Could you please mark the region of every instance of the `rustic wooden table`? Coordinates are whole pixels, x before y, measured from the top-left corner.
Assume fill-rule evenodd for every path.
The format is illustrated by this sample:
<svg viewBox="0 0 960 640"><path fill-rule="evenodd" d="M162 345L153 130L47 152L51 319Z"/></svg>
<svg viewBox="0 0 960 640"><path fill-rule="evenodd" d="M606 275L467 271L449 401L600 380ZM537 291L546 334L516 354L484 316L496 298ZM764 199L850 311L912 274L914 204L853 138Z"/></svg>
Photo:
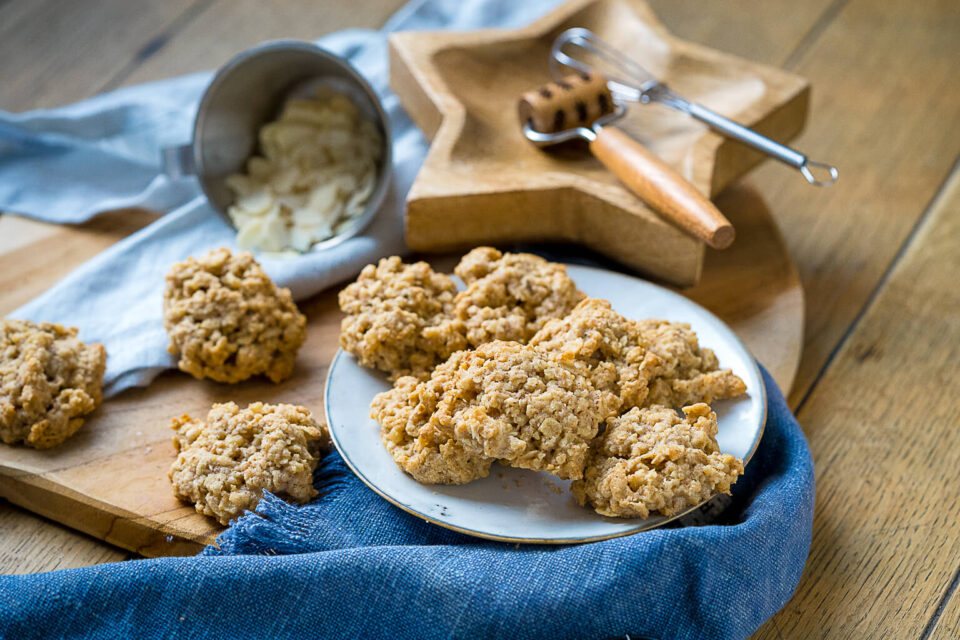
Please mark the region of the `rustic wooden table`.
<svg viewBox="0 0 960 640"><path fill-rule="evenodd" d="M954 479L960 456L960 300L960 107L960 5L954 0L743 0L725 3L655 0L651 3L668 27L680 36L805 75L815 86L810 123L797 145L841 166L844 178L830 190L812 190L792 172L768 162L717 200L721 208L744 206L743 192L754 192L776 215L803 280L807 299L805 350L796 382L789 396L810 441L816 463L817 493L813 543L806 571L792 601L756 634L758 638L858 637L953 638L960 636L960 484ZM172 0L140 4L117 0L0 0L0 108L14 111L59 105L124 85L217 66L238 50L270 37L312 38L343 27L380 26L402 0L368 0L362 3L241 0ZM129 554L0 502L0 572L25 573L122 560ZM96 250L142 225L145 218L109 216L93 224L100 240L34 260L42 266L17 275L33 279L39 293ZM56 229L6 214L0 217L0 258L12 258ZM0 314L26 301L8 294L0 271Z"/></svg>

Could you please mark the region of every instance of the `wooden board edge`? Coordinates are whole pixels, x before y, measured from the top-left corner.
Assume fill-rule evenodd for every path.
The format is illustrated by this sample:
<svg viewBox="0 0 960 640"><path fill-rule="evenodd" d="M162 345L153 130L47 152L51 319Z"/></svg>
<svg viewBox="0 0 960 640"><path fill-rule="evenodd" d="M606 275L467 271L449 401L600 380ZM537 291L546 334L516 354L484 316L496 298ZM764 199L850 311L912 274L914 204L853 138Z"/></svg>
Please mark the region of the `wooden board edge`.
<svg viewBox="0 0 960 640"><path fill-rule="evenodd" d="M472 248L480 244L547 241L574 242L598 250L620 263L654 278L682 287L695 284L702 273L705 246L679 230L667 229L662 221L646 221L636 214L596 197L587 191L565 186L533 190L497 191L483 193L421 196L412 191L407 203L405 235L407 245L415 251L446 252ZM450 224L450 216L458 216L472 225ZM546 219L554 223L546 232L538 221ZM659 229L653 242L646 232L655 227ZM550 216L536 214L536 208L552 212ZM473 214L480 209L492 214L481 217ZM438 237L436 229L447 229L446 237ZM518 208L526 210L527 216L514 215ZM631 226L631 233L622 233L624 225ZM582 213L588 210L592 212L589 221ZM477 226L483 226L485 230L478 235ZM536 225L523 225L533 220L538 220Z"/></svg>
<svg viewBox="0 0 960 640"><path fill-rule="evenodd" d="M388 40L389 82L391 89L397 96L403 108L428 141L433 139L443 120L443 116L436 102L426 91L426 83L418 78L422 78L422 73L417 74L417 67L410 58L409 49L404 46L404 37L408 33L393 34Z"/></svg>
<svg viewBox="0 0 960 640"><path fill-rule="evenodd" d="M193 539L184 537L167 525L147 524L144 517L118 510L113 506L76 492L40 476L29 474L0 477L0 496L21 507L113 545L146 557L179 556L197 555L205 546L213 543L215 538Z"/></svg>

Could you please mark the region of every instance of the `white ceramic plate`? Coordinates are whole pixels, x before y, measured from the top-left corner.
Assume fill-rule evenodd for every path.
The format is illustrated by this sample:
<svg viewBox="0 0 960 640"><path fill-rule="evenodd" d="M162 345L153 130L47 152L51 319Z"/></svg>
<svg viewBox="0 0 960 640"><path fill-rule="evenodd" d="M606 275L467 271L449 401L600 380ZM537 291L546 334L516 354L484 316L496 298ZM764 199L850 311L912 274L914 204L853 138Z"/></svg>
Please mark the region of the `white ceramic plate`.
<svg viewBox="0 0 960 640"><path fill-rule="evenodd" d="M369 405L376 394L391 387L383 374L359 366L351 355L341 350L335 356L328 375L325 399L326 415L336 447L348 466L375 492L402 509L441 526L483 538L522 543L565 543L593 541L626 535L661 525L679 516L638 519L607 518L576 504L568 490L569 483L551 475L494 464L489 477L462 486L421 485L399 469L380 442L378 423L369 417ZM680 295L640 279L600 269L571 265L567 272L587 295L610 300L615 310L629 318L660 318L691 323L702 345L715 350L722 367L731 369L746 382L747 395L737 399L717 402L712 405L718 416L720 450L748 461L761 438L766 416L766 394L758 367L742 343L724 323L708 311Z"/></svg>

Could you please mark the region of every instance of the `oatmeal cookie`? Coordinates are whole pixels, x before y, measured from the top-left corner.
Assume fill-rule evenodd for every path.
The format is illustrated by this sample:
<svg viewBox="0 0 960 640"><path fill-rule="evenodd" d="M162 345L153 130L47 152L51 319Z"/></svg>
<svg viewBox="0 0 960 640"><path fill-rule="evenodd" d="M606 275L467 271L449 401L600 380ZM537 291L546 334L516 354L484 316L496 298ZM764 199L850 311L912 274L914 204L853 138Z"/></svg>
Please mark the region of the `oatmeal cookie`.
<svg viewBox="0 0 960 640"><path fill-rule="evenodd" d="M0 439L7 444L21 443L40 449L56 446L75 433L83 423L82 417L95 409L102 400L102 382L106 361L106 351L101 343L85 344L77 338L77 329L48 323L35 323L23 320L3 319L0 323Z"/></svg>
<svg viewBox="0 0 960 640"><path fill-rule="evenodd" d="M458 352L434 370L429 380L421 381L411 376L399 377L392 390L376 395L371 407L371 416L381 424L381 440L399 467L422 484L464 484L488 475L493 459L489 457L466 449L453 438L451 424L441 422L434 413L448 392L452 392L456 373L467 352Z"/></svg>
<svg viewBox="0 0 960 640"><path fill-rule="evenodd" d="M204 422L185 414L171 421L175 434L173 440L178 456L169 473L176 498L195 505L197 512L214 517L223 525L247 510L253 510L266 490L286 499L303 503L318 495L312 484L312 475L318 461L320 451L329 444L329 434L325 425L318 424L306 408L287 404L273 405L255 403L242 410L233 402L213 405Z"/></svg>
<svg viewBox="0 0 960 640"><path fill-rule="evenodd" d="M455 283L446 275L433 271L427 263L403 264L398 256L381 259L378 264L365 267L356 281L339 293L339 305L346 315L341 324L340 345L355 356L361 365L386 371L393 380L407 374L424 379L436 365L467 345L461 324L452 320L453 301L457 292Z"/></svg>
<svg viewBox="0 0 960 640"><path fill-rule="evenodd" d="M506 340L526 343L549 319L565 317L584 296L566 272L566 267L531 254L504 254L490 247L479 247L466 254L454 270L466 285L466 290L456 295L453 314L455 319L463 323L469 344L474 347L496 340Z"/></svg>
<svg viewBox="0 0 960 640"><path fill-rule="evenodd" d="M632 409L621 417L610 420L606 430L593 444L590 460L584 473L584 478L573 483L570 488L580 505L593 507L601 515L616 517L648 517L652 511L669 516L688 507L696 506L717 493L727 492L743 471L743 462L731 455L719 453L716 437L718 431L716 416L706 404L701 403L683 408L683 420L672 408L659 405Z"/></svg>
<svg viewBox="0 0 960 640"><path fill-rule="evenodd" d="M417 432L422 441L428 433L427 443L444 443L460 456L472 456L471 461L497 459L510 466L547 471L565 479L581 478L591 440L596 436L600 424L616 410L616 398L610 393L596 390L588 377L579 375L572 367L547 357L530 347L511 342L497 341L480 346L474 351L460 352L436 369L430 380L420 384L411 392L407 389L390 392L405 395L417 425L423 425ZM378 410L375 402L375 416L386 427L389 423L382 408ZM415 432L408 427L407 434Z"/></svg>
<svg viewBox="0 0 960 640"><path fill-rule="evenodd" d="M622 410L641 405L646 401L648 380L660 366L660 358L648 351L646 342L638 324L614 312L609 301L588 297L579 303L569 315L563 318L550 320L531 340L529 344L542 352L566 362L576 362L586 366L596 388L610 391L619 397Z"/></svg>
<svg viewBox="0 0 960 640"><path fill-rule="evenodd" d="M646 402L651 405L658 404L680 407L690 404L736 397L746 392L746 387L743 381L728 369L720 369L716 356L712 350L700 347L697 337L688 324L650 319L637 322L650 351L659 358L659 365L654 369Z"/></svg>
<svg viewBox="0 0 960 640"><path fill-rule="evenodd" d="M222 247L202 256L174 264L167 276L164 297L164 325L170 337L169 352L178 357L178 368L198 378L209 378L219 382L234 383L262 373L275 383L286 379L292 372L296 353L304 341L306 320L293 302L289 289L276 287L249 252L234 254Z"/></svg>

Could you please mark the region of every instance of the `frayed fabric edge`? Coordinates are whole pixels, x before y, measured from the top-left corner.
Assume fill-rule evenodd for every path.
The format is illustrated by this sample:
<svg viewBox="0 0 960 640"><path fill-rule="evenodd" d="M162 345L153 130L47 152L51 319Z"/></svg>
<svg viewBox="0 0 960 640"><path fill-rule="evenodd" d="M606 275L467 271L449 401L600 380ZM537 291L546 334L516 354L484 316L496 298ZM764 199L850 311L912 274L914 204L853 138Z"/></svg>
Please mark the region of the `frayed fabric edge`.
<svg viewBox="0 0 960 640"><path fill-rule="evenodd" d="M306 544L306 532L312 525L310 511L333 499L336 493L346 486L346 471L343 467L337 468L339 455L333 451L322 459L314 472L313 484L319 493L318 497L303 506L289 503L269 491L265 491L255 510L247 512L232 522L228 529L219 535L214 543L206 547L200 554L204 556L245 555L283 555L299 553L314 549Z"/></svg>

